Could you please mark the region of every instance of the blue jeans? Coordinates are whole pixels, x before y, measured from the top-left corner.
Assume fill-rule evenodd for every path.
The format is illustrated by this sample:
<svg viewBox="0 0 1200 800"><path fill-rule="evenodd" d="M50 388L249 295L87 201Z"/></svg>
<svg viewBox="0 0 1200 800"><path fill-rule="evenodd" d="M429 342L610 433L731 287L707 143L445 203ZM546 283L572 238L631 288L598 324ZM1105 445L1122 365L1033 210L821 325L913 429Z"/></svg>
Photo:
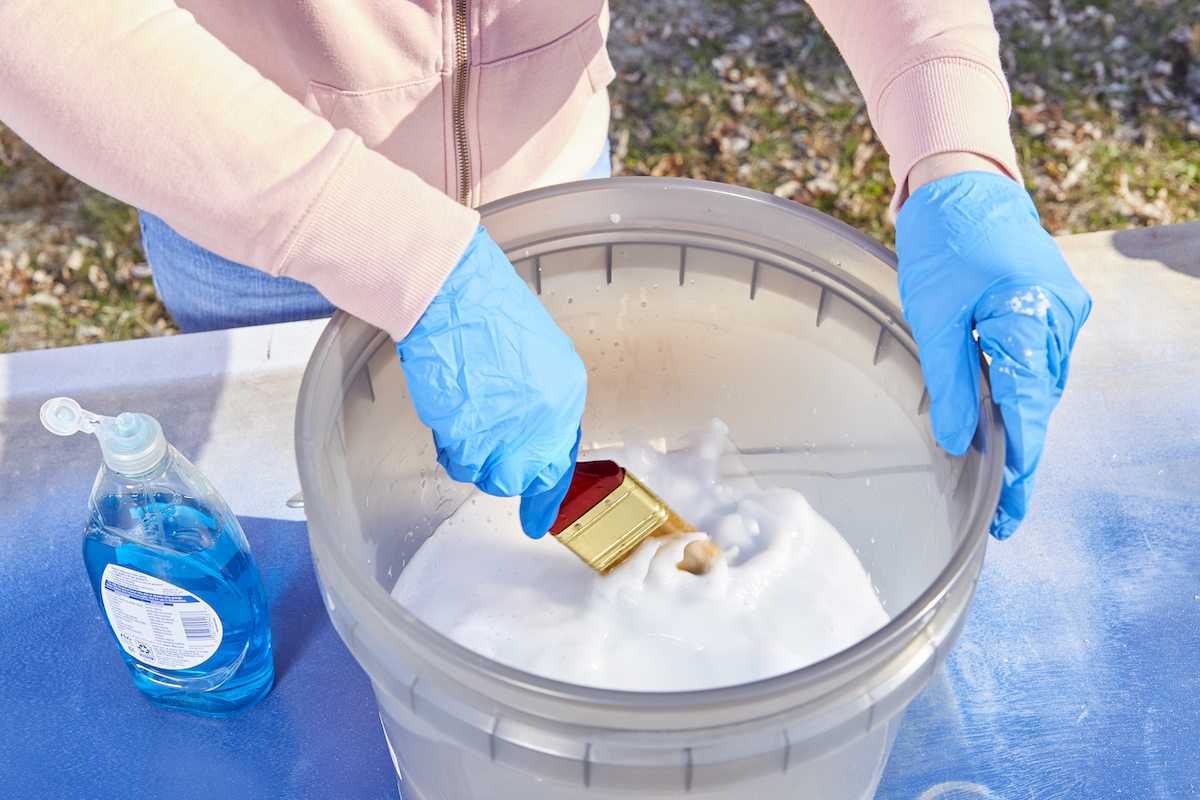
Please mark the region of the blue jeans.
<svg viewBox="0 0 1200 800"><path fill-rule="evenodd" d="M312 286L286 277L274 277L264 272L223 258L184 238L156 216L141 210L140 219L143 247L152 272L156 292L181 331L192 332L329 317L336 308ZM599 160L581 179L609 178L612 172L610 144L606 138Z"/></svg>

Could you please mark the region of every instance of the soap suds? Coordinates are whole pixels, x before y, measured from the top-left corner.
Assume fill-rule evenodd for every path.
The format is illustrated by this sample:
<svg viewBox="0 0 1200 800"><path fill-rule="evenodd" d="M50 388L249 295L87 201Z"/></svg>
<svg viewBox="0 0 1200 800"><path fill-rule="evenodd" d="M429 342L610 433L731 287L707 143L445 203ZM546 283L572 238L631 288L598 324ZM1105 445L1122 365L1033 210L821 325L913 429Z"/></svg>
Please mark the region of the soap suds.
<svg viewBox="0 0 1200 800"><path fill-rule="evenodd" d="M599 575L551 537L530 541L520 530L517 500L475 493L424 543L402 573L391 595L425 623L467 648L501 663L552 679L594 687L638 691L681 691L739 684L786 673L833 655L872 633L889 620L851 546L794 489L761 487L748 473L718 419L691 446L664 454L647 445L631 445L593 455L614 460L631 471L701 532L649 539L607 575ZM688 543L710 538L725 551L702 576L676 568Z"/></svg>

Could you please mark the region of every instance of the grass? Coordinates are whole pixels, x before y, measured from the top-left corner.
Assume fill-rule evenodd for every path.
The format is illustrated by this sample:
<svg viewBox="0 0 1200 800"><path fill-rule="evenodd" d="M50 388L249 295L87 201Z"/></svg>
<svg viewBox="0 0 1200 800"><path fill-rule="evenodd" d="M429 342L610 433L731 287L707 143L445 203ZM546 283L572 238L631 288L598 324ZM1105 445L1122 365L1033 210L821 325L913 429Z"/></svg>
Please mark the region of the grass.
<svg viewBox="0 0 1200 800"><path fill-rule="evenodd" d="M0 286L5 287L0 309L0 352L168 334L174 330L155 294L141 246L136 210L65 176L8 131L0 127L0 162L5 168L0 186Z"/></svg>
<svg viewBox="0 0 1200 800"><path fill-rule="evenodd" d="M1200 203L1200 118L1188 120L1188 111L1200 116L1200 86L1190 89L1188 68L1200 73L1200 9L1195 2L1148 2L1139 3L1014 3L1023 19L997 18L1003 34L1002 55L1015 88L1012 133L1025 180L1051 233L1071 233L1195 220ZM615 125L624 174L692 177L735 183L797 200L841 219L892 246L895 232L883 219L894 187L864 107L832 42L804 7L790 6L786 28L799 34L780 37L781 17L770 12L781 4L746 1L708 4L725 8L734 19L727 31L752 34L761 46L741 48L731 32L689 39L668 59L647 59L623 73L613 87ZM655 27L637 16L637 4L616 2L613 15L629 14L619 36L634 28L652 39ZM1180 32L1193 31L1186 44Z"/></svg>

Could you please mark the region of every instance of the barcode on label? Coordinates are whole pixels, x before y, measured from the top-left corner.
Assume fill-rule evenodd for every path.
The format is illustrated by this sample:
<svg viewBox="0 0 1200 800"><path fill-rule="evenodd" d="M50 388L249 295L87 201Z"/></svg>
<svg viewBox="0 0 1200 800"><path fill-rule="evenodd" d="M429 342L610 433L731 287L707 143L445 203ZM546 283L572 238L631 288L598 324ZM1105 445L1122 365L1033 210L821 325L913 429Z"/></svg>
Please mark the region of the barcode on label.
<svg viewBox="0 0 1200 800"><path fill-rule="evenodd" d="M186 612L181 610L179 614L186 638L190 640L210 640L214 637L207 614L203 612L195 613Z"/></svg>

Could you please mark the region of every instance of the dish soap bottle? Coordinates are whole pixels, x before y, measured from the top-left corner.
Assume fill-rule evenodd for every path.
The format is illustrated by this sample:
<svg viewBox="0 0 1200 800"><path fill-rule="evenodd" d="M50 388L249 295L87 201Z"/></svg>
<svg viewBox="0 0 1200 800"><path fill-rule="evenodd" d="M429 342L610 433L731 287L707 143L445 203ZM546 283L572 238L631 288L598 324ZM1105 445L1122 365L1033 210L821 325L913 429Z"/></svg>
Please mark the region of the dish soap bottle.
<svg viewBox="0 0 1200 800"><path fill-rule="evenodd" d="M166 442L159 422L146 414L124 413L111 418L90 413L70 398L53 398L41 406L41 421L51 432L64 436L80 431L96 435L104 457L91 494L83 545L85 566L103 614L138 689L154 704L210 716L227 716L248 709L268 693L275 679L267 604L259 572L240 525L216 490L187 459Z"/></svg>

